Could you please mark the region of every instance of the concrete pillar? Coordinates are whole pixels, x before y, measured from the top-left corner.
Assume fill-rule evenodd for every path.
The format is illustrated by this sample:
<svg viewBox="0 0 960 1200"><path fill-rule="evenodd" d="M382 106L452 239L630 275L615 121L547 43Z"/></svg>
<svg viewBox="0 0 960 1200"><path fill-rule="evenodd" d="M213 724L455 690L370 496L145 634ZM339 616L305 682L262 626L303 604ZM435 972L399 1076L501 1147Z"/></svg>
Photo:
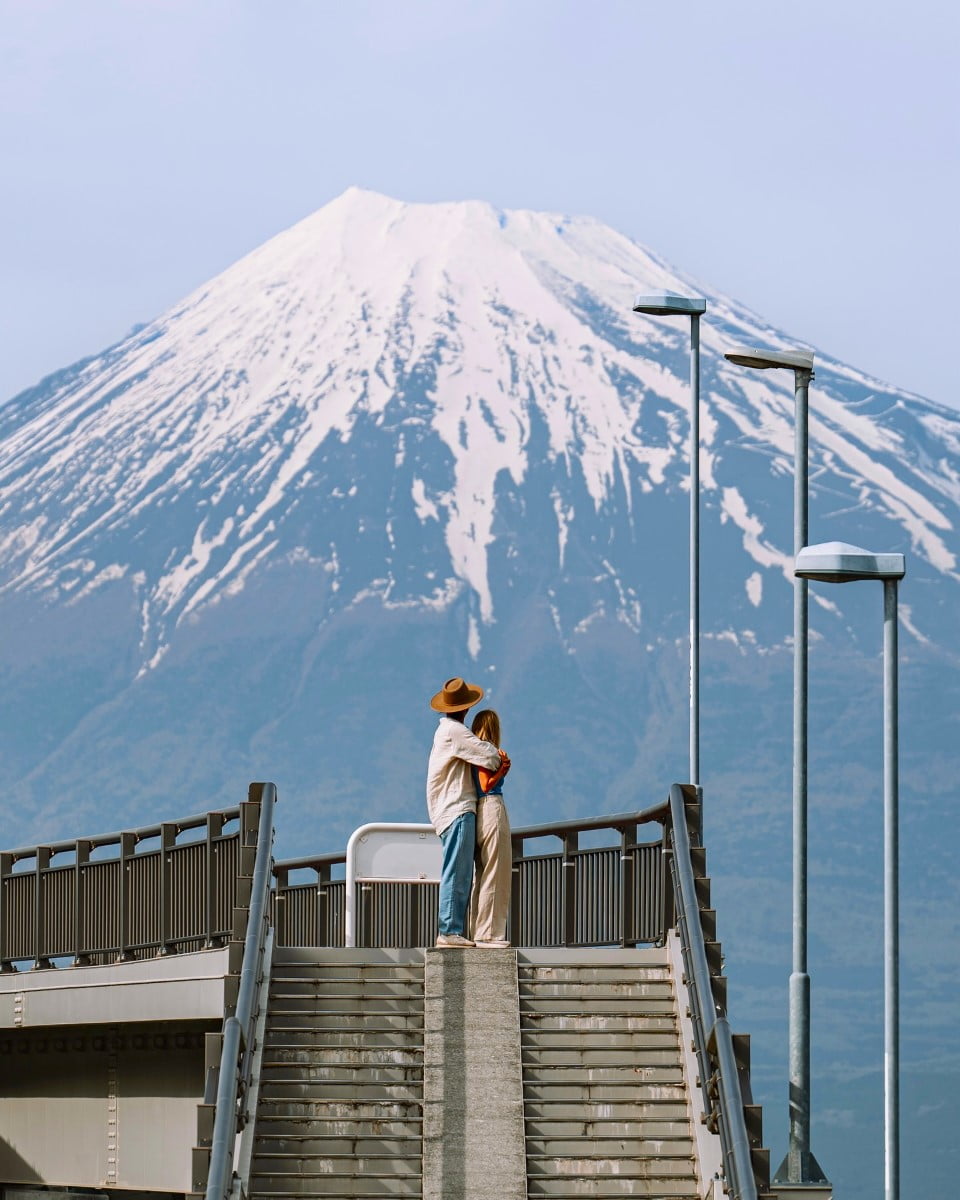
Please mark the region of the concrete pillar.
<svg viewBox="0 0 960 1200"><path fill-rule="evenodd" d="M476 949L427 949L425 967L425 1038L423 1138L423 1200L527 1200L516 951L509 949Z"/></svg>

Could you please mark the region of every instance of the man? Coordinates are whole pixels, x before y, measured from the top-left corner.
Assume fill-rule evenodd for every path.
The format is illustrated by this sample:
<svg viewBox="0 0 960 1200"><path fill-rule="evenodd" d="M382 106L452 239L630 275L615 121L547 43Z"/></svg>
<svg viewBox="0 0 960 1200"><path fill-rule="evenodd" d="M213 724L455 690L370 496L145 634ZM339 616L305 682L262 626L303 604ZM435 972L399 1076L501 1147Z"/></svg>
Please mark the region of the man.
<svg viewBox="0 0 960 1200"><path fill-rule="evenodd" d="M464 724L465 713L484 696L484 688L466 682L460 677L452 677L431 700L431 707L442 714L434 739L428 765L426 794L429 817L442 842L443 852L439 900L438 947L471 947L475 943L466 937L466 917L474 864L477 798L470 765L496 770L508 760L506 754L490 743L477 738Z"/></svg>

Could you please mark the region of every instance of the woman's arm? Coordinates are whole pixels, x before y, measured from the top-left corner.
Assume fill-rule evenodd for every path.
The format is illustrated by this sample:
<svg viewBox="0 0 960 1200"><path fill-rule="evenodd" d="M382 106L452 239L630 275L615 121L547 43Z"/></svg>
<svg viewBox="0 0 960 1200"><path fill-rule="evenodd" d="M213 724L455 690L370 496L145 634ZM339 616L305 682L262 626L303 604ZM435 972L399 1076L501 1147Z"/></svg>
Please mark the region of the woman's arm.
<svg viewBox="0 0 960 1200"><path fill-rule="evenodd" d="M476 768L481 792L488 792L502 781L510 769L511 761L505 752L501 750L501 765L493 772L481 767Z"/></svg>

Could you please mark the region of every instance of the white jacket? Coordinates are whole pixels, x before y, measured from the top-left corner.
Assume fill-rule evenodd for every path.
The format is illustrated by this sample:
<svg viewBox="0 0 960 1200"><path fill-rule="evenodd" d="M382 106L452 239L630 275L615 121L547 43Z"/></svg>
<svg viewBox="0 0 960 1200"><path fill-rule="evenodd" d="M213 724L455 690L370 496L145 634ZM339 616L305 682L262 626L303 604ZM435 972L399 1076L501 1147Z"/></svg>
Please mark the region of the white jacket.
<svg viewBox="0 0 960 1200"><path fill-rule="evenodd" d="M480 766L495 771L501 763L500 751L491 743L481 740L462 723L448 716L441 716L429 758L426 787L427 808L430 820L439 836L462 813L476 811L477 797L470 765Z"/></svg>

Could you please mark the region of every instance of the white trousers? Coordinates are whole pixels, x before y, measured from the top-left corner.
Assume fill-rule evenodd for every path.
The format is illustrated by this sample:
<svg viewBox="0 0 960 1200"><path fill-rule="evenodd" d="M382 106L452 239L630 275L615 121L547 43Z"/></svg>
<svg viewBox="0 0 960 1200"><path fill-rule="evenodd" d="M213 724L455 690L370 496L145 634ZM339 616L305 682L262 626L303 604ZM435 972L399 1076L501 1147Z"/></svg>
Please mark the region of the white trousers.
<svg viewBox="0 0 960 1200"><path fill-rule="evenodd" d="M475 874L471 895L469 927L471 939L482 941L507 937L506 925L510 901L512 873L512 856L510 828L505 806L501 797L494 795L478 799L476 827Z"/></svg>

